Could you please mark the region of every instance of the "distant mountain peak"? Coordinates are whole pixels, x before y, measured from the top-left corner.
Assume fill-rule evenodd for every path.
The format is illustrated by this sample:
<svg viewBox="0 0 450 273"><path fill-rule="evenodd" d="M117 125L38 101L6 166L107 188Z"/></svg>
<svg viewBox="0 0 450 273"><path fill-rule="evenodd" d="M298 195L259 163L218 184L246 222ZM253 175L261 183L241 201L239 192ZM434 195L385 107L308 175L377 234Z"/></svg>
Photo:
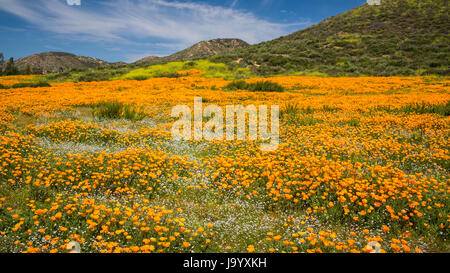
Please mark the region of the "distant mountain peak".
<svg viewBox="0 0 450 273"><path fill-rule="evenodd" d="M137 64L148 63L154 61L160 57L157 56L147 56L149 57L145 57L135 62Z"/></svg>
<svg viewBox="0 0 450 273"><path fill-rule="evenodd" d="M19 70L23 71L29 68L33 74L42 74L55 73L62 72L74 69L79 69L96 68L109 65L109 63L104 61L97 58L88 57L82 56L78 56L74 54L65 52L43 52L45 53L40 53L21 58L15 61L15 65Z"/></svg>
<svg viewBox="0 0 450 273"><path fill-rule="evenodd" d="M167 62L176 61L183 61L207 58L226 52L234 50L240 48L248 46L249 44L243 40L231 38L220 38L211 40L203 41L197 43L188 48L176 53L169 56L159 58L154 56L146 57L134 63L139 64L150 64Z"/></svg>

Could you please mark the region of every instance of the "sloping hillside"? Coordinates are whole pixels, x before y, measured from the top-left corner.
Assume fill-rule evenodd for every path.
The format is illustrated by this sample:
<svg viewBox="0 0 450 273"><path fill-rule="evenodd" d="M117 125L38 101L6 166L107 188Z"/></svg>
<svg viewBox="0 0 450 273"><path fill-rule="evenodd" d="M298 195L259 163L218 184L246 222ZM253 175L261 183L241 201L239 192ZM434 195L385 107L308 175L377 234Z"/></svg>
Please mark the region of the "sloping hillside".
<svg viewBox="0 0 450 273"><path fill-rule="evenodd" d="M138 65L145 64L143 65L151 63L157 60L158 59L160 58L156 56L149 56L144 58L143 58L133 63Z"/></svg>
<svg viewBox="0 0 450 273"><path fill-rule="evenodd" d="M380 7L366 4L334 17L327 19L316 25L284 37L222 54L213 60L217 62L237 63L241 66L251 67L255 72L265 75L269 74L305 72L317 71L333 75L417 75L432 74L449 75L450 44L449 33L450 28L449 11L449 5L447 0L382 0Z"/></svg>
<svg viewBox="0 0 450 273"><path fill-rule="evenodd" d="M109 63L96 58L87 57L81 56L77 56L73 54L61 52L49 52L47 53L42 53L31 55L27 57L19 59L15 62L15 66L21 71L25 71L29 69L33 74L44 74L62 72L69 70L76 69L98 68L99 67L108 65Z"/></svg>
<svg viewBox="0 0 450 273"><path fill-rule="evenodd" d="M218 54L231 51L240 48L248 46L249 44L239 39L213 39L215 40L202 41L186 49L176 53L169 56L159 58L154 56L147 57L136 62L136 64L141 65L157 64L176 61L183 61L207 58L214 56Z"/></svg>

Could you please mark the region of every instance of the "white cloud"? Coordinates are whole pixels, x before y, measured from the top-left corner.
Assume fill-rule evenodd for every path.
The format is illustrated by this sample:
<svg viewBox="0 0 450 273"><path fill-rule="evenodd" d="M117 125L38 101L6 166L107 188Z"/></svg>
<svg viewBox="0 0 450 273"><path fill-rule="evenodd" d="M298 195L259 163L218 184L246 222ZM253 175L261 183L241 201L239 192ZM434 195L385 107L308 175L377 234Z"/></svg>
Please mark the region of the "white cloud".
<svg viewBox="0 0 450 273"><path fill-rule="evenodd" d="M96 9L73 9L66 4L82 1L70 0L65 1L61 0L0 0L0 9L18 16L46 31L50 31L71 39L87 39L97 41L136 43L145 39L172 44L177 48L183 48L202 40L218 38L240 38L250 43L254 43L275 38L286 34L310 24L308 20L292 24L276 23L261 19L251 13L230 8L190 2L159 0L115 0L99 2L101 6Z"/></svg>
<svg viewBox="0 0 450 273"><path fill-rule="evenodd" d="M66 0L68 5L73 6L73 5L77 5L80 6L81 4L81 0Z"/></svg>

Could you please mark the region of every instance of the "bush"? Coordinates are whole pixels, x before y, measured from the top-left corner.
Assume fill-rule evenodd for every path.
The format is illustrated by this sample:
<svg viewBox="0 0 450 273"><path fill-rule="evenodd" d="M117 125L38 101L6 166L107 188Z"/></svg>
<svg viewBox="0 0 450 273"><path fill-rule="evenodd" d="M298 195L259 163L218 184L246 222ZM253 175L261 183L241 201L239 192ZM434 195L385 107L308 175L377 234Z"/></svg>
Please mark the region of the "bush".
<svg viewBox="0 0 450 273"><path fill-rule="evenodd" d="M114 101L109 102L101 102L94 106L93 112L93 116L102 119L118 119L122 118L130 120L142 120L145 116L144 112L137 111L135 107L130 105L126 105L120 102Z"/></svg>
<svg viewBox="0 0 450 273"><path fill-rule="evenodd" d="M135 76L129 79L133 80L142 81L149 79L149 77L147 76L141 75L137 75L139 76Z"/></svg>
<svg viewBox="0 0 450 273"><path fill-rule="evenodd" d="M117 119L121 117L124 105L124 104L117 102L102 102L97 105L97 106L93 113L93 115L99 118Z"/></svg>
<svg viewBox="0 0 450 273"><path fill-rule="evenodd" d="M230 83L224 87L226 90L232 91L241 90L246 90L256 92L283 92L285 88L277 83L276 83L268 81L261 81L253 83L248 83L242 80L237 80L239 81L234 81Z"/></svg>
<svg viewBox="0 0 450 273"><path fill-rule="evenodd" d="M47 82L42 81L38 82L38 83L33 86L35 87L51 87L51 85Z"/></svg>
<svg viewBox="0 0 450 273"><path fill-rule="evenodd" d="M314 109L309 106L306 108L302 108L296 103L287 102L280 112L280 114L284 122L291 125L296 126L313 126L319 123L323 123L323 120L314 117Z"/></svg>
<svg viewBox="0 0 450 273"><path fill-rule="evenodd" d="M225 87L226 90L231 91L242 90L246 90L248 87L248 83L243 80L236 80L238 81L233 81L227 85Z"/></svg>
<svg viewBox="0 0 450 273"><path fill-rule="evenodd" d="M297 116L301 111L301 109L297 103L291 103L289 102L283 107L280 113L281 117Z"/></svg>
<svg viewBox="0 0 450 273"><path fill-rule="evenodd" d="M183 65L183 69L190 69L196 66L197 65L196 62L190 61L188 62Z"/></svg>
<svg viewBox="0 0 450 273"><path fill-rule="evenodd" d="M446 101L448 102L445 104L435 104L437 105L423 103L419 103L407 105L401 108L400 111L406 113L416 113L421 114L432 113L444 116L450 116L450 101Z"/></svg>
<svg viewBox="0 0 450 273"><path fill-rule="evenodd" d="M11 88L30 88L47 87L51 87L51 85L47 82L39 82L35 83L29 82L31 83L18 83L14 84Z"/></svg>
<svg viewBox="0 0 450 273"><path fill-rule="evenodd" d="M300 113L302 110L297 103L293 103L289 102L281 109L280 114L282 118L285 122L289 124L294 125L298 123L300 119L299 118Z"/></svg>
<svg viewBox="0 0 450 273"><path fill-rule="evenodd" d="M123 118L124 118L128 120L137 121L141 120L145 118L145 114L143 112L139 111L138 112L134 106L126 105L125 105L123 109Z"/></svg>
<svg viewBox="0 0 450 273"><path fill-rule="evenodd" d="M156 74L155 77L164 78L178 78L182 77L182 75L175 72L176 73L166 73Z"/></svg>
<svg viewBox="0 0 450 273"><path fill-rule="evenodd" d="M444 104L437 104L417 103L409 104L399 108L392 108L388 106L379 106L372 109L372 111L384 111L390 113L404 113L408 114L412 113L423 114L436 114L444 116L450 116L450 101L448 101Z"/></svg>
<svg viewBox="0 0 450 273"><path fill-rule="evenodd" d="M248 90L251 91L258 91L277 92L283 92L285 88L277 83L276 83L268 81L262 81L250 84Z"/></svg>

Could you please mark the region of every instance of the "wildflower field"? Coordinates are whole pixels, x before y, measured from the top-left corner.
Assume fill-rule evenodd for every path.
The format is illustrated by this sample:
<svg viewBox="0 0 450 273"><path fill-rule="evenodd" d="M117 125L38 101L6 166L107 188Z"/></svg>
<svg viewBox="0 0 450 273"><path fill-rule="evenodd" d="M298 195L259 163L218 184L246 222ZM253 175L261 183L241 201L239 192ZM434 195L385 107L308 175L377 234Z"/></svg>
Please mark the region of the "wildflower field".
<svg viewBox="0 0 450 273"><path fill-rule="evenodd" d="M146 80L118 80L99 82L75 82L53 83L48 87L0 89L0 252L64 252L69 241L78 241L83 252L349 252L373 252L370 242L379 242L382 252L449 252L450 132L450 79L446 77L303 77L287 76L245 80L250 83L266 80L282 85L284 92L252 92L244 90L229 91L224 89L231 81L205 77L197 70L191 70L176 77L151 78ZM194 96L202 97L204 105L280 105L280 146L275 152L260 152L258 141L173 141L170 132L174 119L169 116L172 106L183 104L192 106ZM0 84L6 87L33 78L1 77Z"/></svg>

